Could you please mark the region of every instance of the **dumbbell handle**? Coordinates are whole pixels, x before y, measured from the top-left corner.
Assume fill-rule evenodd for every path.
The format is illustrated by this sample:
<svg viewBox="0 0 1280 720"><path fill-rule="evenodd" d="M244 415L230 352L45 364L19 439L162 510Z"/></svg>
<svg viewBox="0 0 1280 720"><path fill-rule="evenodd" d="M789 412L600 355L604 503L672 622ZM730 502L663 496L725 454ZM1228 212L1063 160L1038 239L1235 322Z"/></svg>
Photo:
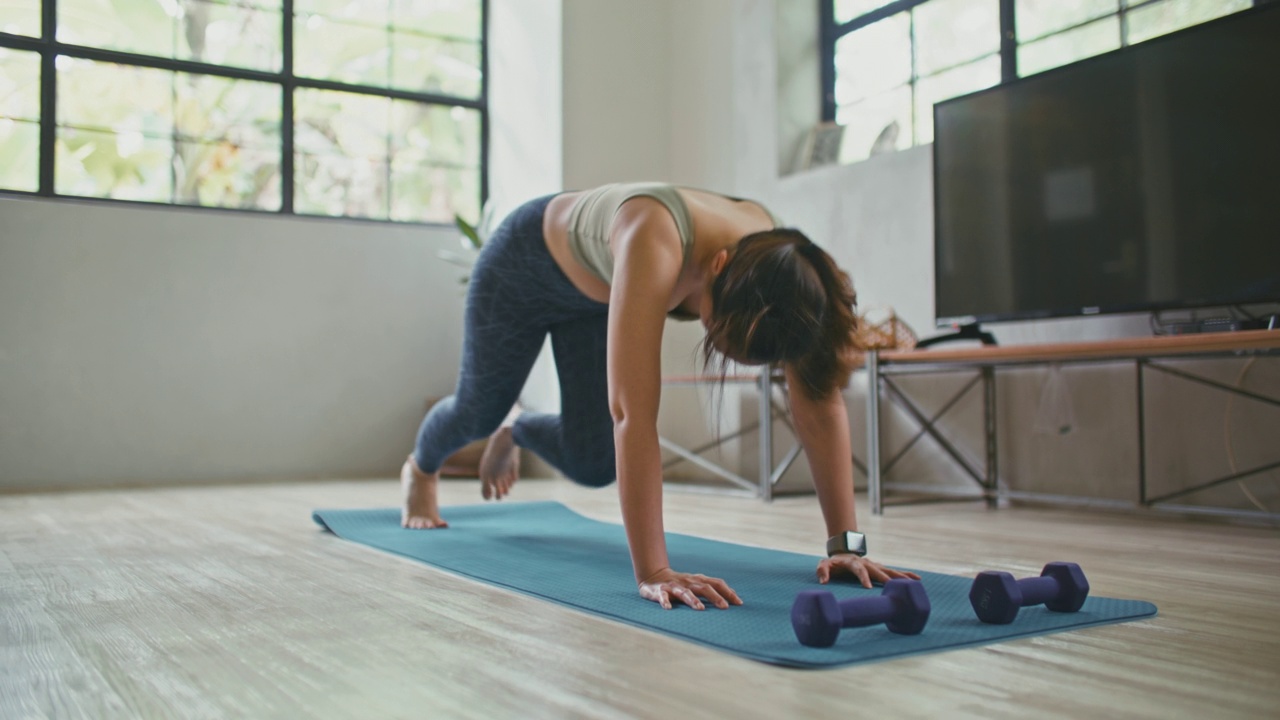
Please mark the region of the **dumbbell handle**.
<svg viewBox="0 0 1280 720"><path fill-rule="evenodd" d="M1061 585L1056 578L1049 576L1042 576L1017 580L1018 587L1022 594L1022 601L1021 606L1026 607L1042 604L1056 597L1061 591Z"/></svg>
<svg viewBox="0 0 1280 720"><path fill-rule="evenodd" d="M898 612L898 605L891 596L879 595L881 596L849 598L839 601L842 618L842 627L862 627L883 623L893 618Z"/></svg>

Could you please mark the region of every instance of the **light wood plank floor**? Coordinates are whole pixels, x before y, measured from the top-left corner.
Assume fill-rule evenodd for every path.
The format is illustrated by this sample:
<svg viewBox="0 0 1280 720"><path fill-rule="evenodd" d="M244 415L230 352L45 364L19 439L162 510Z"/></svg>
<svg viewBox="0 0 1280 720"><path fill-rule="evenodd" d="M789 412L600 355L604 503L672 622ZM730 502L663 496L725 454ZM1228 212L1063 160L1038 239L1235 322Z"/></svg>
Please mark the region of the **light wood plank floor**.
<svg viewBox="0 0 1280 720"><path fill-rule="evenodd" d="M392 482L327 482L249 486L0 496L0 718L301 718L443 718L586 717L615 718L980 717L984 718L1277 717L1280 701L1280 530L1188 520L1025 508L988 511L974 504L893 508L885 518L862 517L879 560L904 566L967 576L990 567L1031 575L1048 559L1071 559L1083 564L1096 594L1150 600L1161 608L1155 619L835 670L799 672L760 664L463 579L321 533L308 516L313 507L393 506L398 490ZM813 497L787 498L768 506L755 500L668 493L668 529L817 555L824 537ZM600 520L619 520L615 491L583 490L563 481L521 481L513 500L556 499ZM477 483L452 480L441 488L445 504L477 502Z"/></svg>

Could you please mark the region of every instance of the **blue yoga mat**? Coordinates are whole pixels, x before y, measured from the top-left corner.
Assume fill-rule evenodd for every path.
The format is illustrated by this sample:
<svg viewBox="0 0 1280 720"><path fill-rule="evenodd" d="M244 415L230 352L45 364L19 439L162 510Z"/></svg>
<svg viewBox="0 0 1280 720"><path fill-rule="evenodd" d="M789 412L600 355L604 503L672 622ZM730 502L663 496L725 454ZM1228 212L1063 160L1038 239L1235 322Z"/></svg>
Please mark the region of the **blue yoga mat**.
<svg viewBox="0 0 1280 720"><path fill-rule="evenodd" d="M591 613L768 663L803 668L833 667L1119 622L1155 615L1157 607L1147 602L1090 597L1077 614L1053 613L1041 607L1024 608L1012 625L986 625L976 620L967 596L972 579L919 571L933 607L926 630L915 636L894 635L882 626L844 629L833 648L810 648L798 643L790 626L790 608L799 590L826 588L841 598L880 594L881 589L867 590L846 579L820 586L814 576L818 557L667 533L668 552L674 568L724 578L744 599L744 606L696 611L680 605L669 611L637 595L623 527L586 518L557 502L505 503L447 507L448 530L402 530L397 509L316 510L312 519L340 537L408 557L497 586L504 587Z"/></svg>

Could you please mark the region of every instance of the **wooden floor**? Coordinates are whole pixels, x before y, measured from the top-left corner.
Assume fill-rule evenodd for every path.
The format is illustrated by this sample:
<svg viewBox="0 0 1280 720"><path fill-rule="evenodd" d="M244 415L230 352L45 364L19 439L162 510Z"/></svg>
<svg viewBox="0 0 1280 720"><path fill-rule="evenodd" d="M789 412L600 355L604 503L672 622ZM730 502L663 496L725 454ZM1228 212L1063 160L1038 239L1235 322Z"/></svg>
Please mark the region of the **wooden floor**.
<svg viewBox="0 0 1280 720"><path fill-rule="evenodd" d="M1024 508L989 511L973 504L892 508L885 518L861 518L880 561L963 576L992 567L1033 575L1046 560L1073 559L1086 569L1095 594L1153 601L1161 610L1155 619L834 670L799 672L756 663L464 579L324 534L308 518L311 508L387 506L396 503L397 488L388 481L0 496L0 718L328 718L809 718L813 717L1150 718L1278 717L1280 711L1280 530L1187 520ZM668 493L668 530L816 554L825 540L813 497L787 498L768 505L747 499ZM558 499L589 516L617 521L616 492L579 489L563 481L523 481L514 491L515 500ZM453 480L441 489L446 505L479 501L478 484Z"/></svg>

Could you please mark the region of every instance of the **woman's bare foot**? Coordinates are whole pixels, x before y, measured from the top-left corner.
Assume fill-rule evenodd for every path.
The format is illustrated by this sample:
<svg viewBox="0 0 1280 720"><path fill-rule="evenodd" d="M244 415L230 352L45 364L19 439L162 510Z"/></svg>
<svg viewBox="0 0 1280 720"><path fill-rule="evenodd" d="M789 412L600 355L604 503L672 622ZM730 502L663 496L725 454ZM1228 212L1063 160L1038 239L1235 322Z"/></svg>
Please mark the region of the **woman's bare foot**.
<svg viewBox="0 0 1280 720"><path fill-rule="evenodd" d="M511 423L518 414L517 408L490 437L480 462L479 471L484 499L501 499L507 495L518 478L519 470L519 450L514 442Z"/></svg>
<svg viewBox="0 0 1280 720"><path fill-rule="evenodd" d="M449 524L440 517L437 502L437 474L425 473L418 469L411 455L402 468L401 479L403 493L402 527L413 529L447 528Z"/></svg>

